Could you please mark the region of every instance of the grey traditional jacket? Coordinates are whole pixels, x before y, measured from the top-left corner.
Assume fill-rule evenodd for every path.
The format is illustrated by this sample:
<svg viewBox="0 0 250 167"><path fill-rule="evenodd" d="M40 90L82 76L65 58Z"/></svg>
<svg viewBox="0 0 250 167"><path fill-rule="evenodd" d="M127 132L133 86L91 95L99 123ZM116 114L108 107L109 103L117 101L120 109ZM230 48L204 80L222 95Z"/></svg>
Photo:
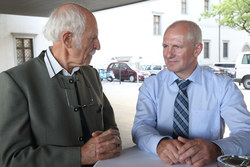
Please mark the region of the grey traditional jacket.
<svg viewBox="0 0 250 167"><path fill-rule="evenodd" d="M112 128L117 129L112 108L108 100L103 92L98 73L92 66L81 67L79 72L77 72L74 78L64 76L59 73L54 77L50 79L44 60L44 51L38 57L21 65L8 70L0 74L0 167L80 167L80 147L88 140L88 136L94 131L99 130L103 131Z"/></svg>

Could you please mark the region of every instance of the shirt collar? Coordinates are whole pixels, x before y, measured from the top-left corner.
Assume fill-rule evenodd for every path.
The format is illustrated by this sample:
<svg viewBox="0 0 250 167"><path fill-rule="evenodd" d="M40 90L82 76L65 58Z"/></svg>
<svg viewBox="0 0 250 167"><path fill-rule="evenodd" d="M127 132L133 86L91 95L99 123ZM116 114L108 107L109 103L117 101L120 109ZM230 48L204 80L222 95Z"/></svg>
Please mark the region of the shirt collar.
<svg viewBox="0 0 250 167"><path fill-rule="evenodd" d="M201 82L201 75L202 71L200 66L198 64L195 69L191 75L186 79L187 81L187 79L195 83L196 83L200 84ZM168 75L170 76L169 79L168 85L170 86L170 85L174 84L176 79L181 79L173 72L171 71L170 70Z"/></svg>
<svg viewBox="0 0 250 167"><path fill-rule="evenodd" d="M53 78L54 76L62 71L62 74L65 76L72 76L74 73L75 72L79 70L81 68L79 67L74 67L72 70L71 74L61 66L58 62L54 57L52 54L50 49L53 47L49 47L46 51L44 59L46 65L50 78Z"/></svg>
<svg viewBox="0 0 250 167"><path fill-rule="evenodd" d="M197 64L196 68L192 74L187 78L194 83L196 83L201 84L202 82L202 77L201 79L202 75L202 68Z"/></svg>

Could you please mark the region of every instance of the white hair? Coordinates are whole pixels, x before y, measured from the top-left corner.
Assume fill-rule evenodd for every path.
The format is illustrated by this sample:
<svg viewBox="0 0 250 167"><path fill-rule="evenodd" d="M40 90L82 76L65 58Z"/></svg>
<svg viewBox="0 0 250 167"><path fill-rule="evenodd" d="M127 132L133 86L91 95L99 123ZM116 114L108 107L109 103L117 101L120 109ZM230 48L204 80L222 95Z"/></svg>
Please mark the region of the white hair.
<svg viewBox="0 0 250 167"><path fill-rule="evenodd" d="M74 4L70 4L67 8L57 9L54 10L51 14L44 28L44 29L43 33L46 39L50 41L57 42L60 40L60 36L63 32L68 31L72 32L74 36L76 39L76 46L77 48L81 47L81 43L83 32L85 31L86 19L85 15L84 15L79 6L78 6Z"/></svg>

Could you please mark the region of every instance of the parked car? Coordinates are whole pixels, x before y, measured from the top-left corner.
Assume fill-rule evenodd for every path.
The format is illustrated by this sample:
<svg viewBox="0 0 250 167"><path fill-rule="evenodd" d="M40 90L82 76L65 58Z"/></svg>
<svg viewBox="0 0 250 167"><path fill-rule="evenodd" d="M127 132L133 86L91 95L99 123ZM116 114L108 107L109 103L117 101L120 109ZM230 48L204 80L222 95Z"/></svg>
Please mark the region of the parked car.
<svg viewBox="0 0 250 167"><path fill-rule="evenodd" d="M243 52L239 54L236 61L235 70L235 77L234 81L239 83L239 86L242 82L244 87L244 88L250 90L250 52Z"/></svg>
<svg viewBox="0 0 250 167"><path fill-rule="evenodd" d="M166 65L160 65L153 64L149 65L145 65L144 69L148 71L148 73L149 71L151 76L155 75L162 70L166 69L167 68Z"/></svg>
<svg viewBox="0 0 250 167"><path fill-rule="evenodd" d="M110 63L107 68L107 72L112 71L113 71L115 78L116 79L120 79L122 81L126 80L130 80L131 82L135 82L137 79L136 65L135 63L123 62L113 62L115 63ZM144 79L149 77L150 75L151 74L147 71L143 70L139 67L138 68L138 77L139 81L144 81Z"/></svg>
<svg viewBox="0 0 250 167"><path fill-rule="evenodd" d="M218 73L219 68L215 69L217 68L212 68L211 66L207 65L200 65L200 67L206 70L209 70L215 72L213 73Z"/></svg>
<svg viewBox="0 0 250 167"><path fill-rule="evenodd" d="M216 62L218 63L214 63L212 67L213 68L214 68L216 72L217 69L217 73L220 73L225 74L232 78L236 77L235 76L235 63L231 62Z"/></svg>
<svg viewBox="0 0 250 167"><path fill-rule="evenodd" d="M210 67L210 71L211 69L214 73L219 74L226 74L225 70L220 68L216 66L212 66L214 65L208 67Z"/></svg>

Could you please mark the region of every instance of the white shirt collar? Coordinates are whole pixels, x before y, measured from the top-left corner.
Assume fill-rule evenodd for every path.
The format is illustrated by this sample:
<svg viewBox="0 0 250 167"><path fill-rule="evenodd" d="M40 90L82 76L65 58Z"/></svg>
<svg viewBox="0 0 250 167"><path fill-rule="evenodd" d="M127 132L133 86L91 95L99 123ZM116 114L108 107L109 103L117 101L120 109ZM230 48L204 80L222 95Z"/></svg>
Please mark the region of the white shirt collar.
<svg viewBox="0 0 250 167"><path fill-rule="evenodd" d="M62 71L62 74L65 76L72 76L74 73L75 72L79 70L81 68L79 67L74 67L71 73L71 74L61 66L58 62L54 57L52 54L50 49L53 47L49 47L46 51L44 59L46 65L50 78L52 78L57 74Z"/></svg>

